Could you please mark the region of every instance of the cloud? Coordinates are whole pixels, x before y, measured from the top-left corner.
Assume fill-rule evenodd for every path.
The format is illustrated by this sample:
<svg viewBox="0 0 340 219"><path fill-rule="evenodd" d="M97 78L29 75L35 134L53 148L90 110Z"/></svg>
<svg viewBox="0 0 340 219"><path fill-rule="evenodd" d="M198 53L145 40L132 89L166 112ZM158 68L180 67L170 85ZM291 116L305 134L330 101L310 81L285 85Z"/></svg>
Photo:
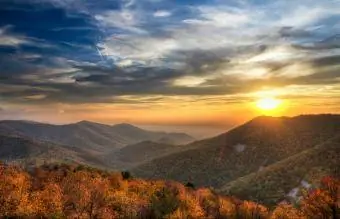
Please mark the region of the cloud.
<svg viewBox="0 0 340 219"><path fill-rule="evenodd" d="M335 66L339 66L340 64L340 54L338 55L334 55L326 56L314 59L310 61L315 67L315 68L329 66L327 67Z"/></svg>
<svg viewBox="0 0 340 219"><path fill-rule="evenodd" d="M70 83L64 83L60 80L55 80L58 73L46 75L44 80L38 80L33 77L28 77L27 72L23 73L24 77L19 75L6 80L8 85L16 85L17 87L11 90L7 88L4 92L0 92L2 96L6 97L6 101L33 103L55 102L76 103L114 103L120 96L133 95L152 95L173 96L179 95L183 96L194 95L208 96L211 95L227 95L244 94L255 91L264 86L280 87L284 87L297 84L302 86L315 85L335 85L339 83L339 80L336 69L332 70L329 64L336 65L337 57L324 58L311 60L305 62L311 65L318 63L319 69L314 69L307 75L300 76L298 75L288 77L282 73L276 72L266 78L262 77L245 77L240 74L223 74L223 69L216 67L215 72L222 71L222 73L211 74L203 69L199 75L197 71L184 72L180 70L155 67L144 68L126 69L117 67L113 68L100 67L96 66L78 65L74 67L78 73L61 73L70 78ZM202 59L198 62L192 62L192 69L200 69L211 61L209 56L206 60ZM291 63L286 63L286 66L282 66L282 69L289 67Z"/></svg>
<svg viewBox="0 0 340 219"><path fill-rule="evenodd" d="M225 7L219 8L221 7L206 6L202 6L197 9L199 13L200 17L199 19L188 19L183 21L183 22L196 25L213 26L217 27L221 27L238 28L251 22L251 18L252 14L248 14L244 13L246 11L238 10L237 8Z"/></svg>
<svg viewBox="0 0 340 219"><path fill-rule="evenodd" d="M123 35L118 35L116 36L112 36L108 38L103 42L98 45L102 52L107 58L111 58L115 60L123 59L127 59L146 65L155 65L164 58L166 54L178 48L178 45L176 41L170 38L163 38L161 37L157 38L145 36L136 37L132 36L131 37Z"/></svg>
<svg viewBox="0 0 340 219"><path fill-rule="evenodd" d="M25 44L29 44L32 42L30 42L22 36L9 33L9 28L10 30L11 26L5 26L1 28L0 29L0 46L12 46L14 47L19 46Z"/></svg>
<svg viewBox="0 0 340 219"><path fill-rule="evenodd" d="M289 14L281 17L279 21L278 25L283 26L303 27L309 25L316 23L321 19L328 16L327 9L322 7L304 6L298 6Z"/></svg>
<svg viewBox="0 0 340 219"><path fill-rule="evenodd" d="M95 19L100 22L101 26L102 24L104 29L109 27L114 28L118 28L122 30L138 33L143 33L144 31L138 27L139 20L136 14L132 11L124 9L125 10L119 11L115 10L103 12L103 13L96 15L95 14Z"/></svg>
<svg viewBox="0 0 340 219"><path fill-rule="evenodd" d="M12 27L0 29L0 46L15 48L0 50L0 67L7 70L0 72L0 95L8 102L29 104L58 103L137 103L144 96L160 96L167 99L176 96L204 99L216 95L243 96L266 87L279 88L294 86L334 86L333 91L326 91L333 95L337 92L339 63L339 39L334 19L340 6L336 1L324 2L305 0L299 2L298 7L294 1L265 1L257 5L247 1L243 4L208 4L175 4L171 1L156 1L152 7L145 1L102 1L96 5L91 1L53 0L48 4L41 1L35 1L37 11L15 11L26 19L19 20L7 18L8 23L12 23ZM148 98L147 102L156 102L160 99ZM26 31L25 25L30 25L30 31ZM7 13L13 9L4 7ZM43 44L52 46L40 48ZM133 100L127 96L139 97ZM62 16L57 21L54 16Z"/></svg>
<svg viewBox="0 0 340 219"><path fill-rule="evenodd" d="M24 98L31 100L40 100L46 98L46 95L42 94L36 94L38 95L33 95L27 96Z"/></svg>
<svg viewBox="0 0 340 219"><path fill-rule="evenodd" d="M154 12L153 16L156 17L168 17L172 15L173 14L169 11L161 10L157 10L159 11Z"/></svg>
<svg viewBox="0 0 340 219"><path fill-rule="evenodd" d="M146 31L144 35L124 34L117 34L108 36L99 46L103 49L104 54L116 61L123 59L127 59L142 63L145 65L153 65L163 60L168 60L171 55L179 50L195 50L199 49L208 50L215 50L218 48L226 50L239 50L245 46L264 44L268 44L272 45L284 43L294 43L301 46L305 43L309 41L315 40L311 31L314 27L320 25L321 20L334 16L336 9L330 11L331 4L321 4L313 1L313 5L304 0L298 7L284 0L259 6L249 4L245 4L243 8L227 5L214 5L194 6L190 7L192 12L188 17L184 17L174 25L171 21L165 22L161 24L159 35L149 34L147 23L143 22L142 19L138 19L138 24L134 23L132 27L138 26L139 33ZM144 11L134 11L133 14L137 14L145 19L148 14ZM339 4L334 4L333 8L340 8Z"/></svg>
<svg viewBox="0 0 340 219"><path fill-rule="evenodd" d="M335 49L339 49L340 47L340 34L334 34L336 35L332 35L326 38L321 40L303 44L299 45L295 45L296 48L308 50L324 50Z"/></svg>

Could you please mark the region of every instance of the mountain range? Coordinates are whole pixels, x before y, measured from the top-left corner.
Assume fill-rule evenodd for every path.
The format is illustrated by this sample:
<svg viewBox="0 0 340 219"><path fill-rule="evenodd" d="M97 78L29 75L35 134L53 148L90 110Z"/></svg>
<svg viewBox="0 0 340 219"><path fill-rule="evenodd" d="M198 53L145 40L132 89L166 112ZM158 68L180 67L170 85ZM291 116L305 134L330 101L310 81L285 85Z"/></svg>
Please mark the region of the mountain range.
<svg viewBox="0 0 340 219"><path fill-rule="evenodd" d="M311 183L321 179L321 173L312 180L308 175L314 172L313 169L317 169L326 174L334 173L338 175L337 169L340 165L340 158L339 154L340 146L337 136L340 136L340 115L303 115L295 117L268 117L264 116L258 117L217 137L192 143L191 149L175 153L152 160L132 169L133 174L143 178L156 178L177 180L184 183L190 182L197 186L210 186L227 194L239 195L244 198L270 203L281 199L300 183L305 178Z"/></svg>
<svg viewBox="0 0 340 219"><path fill-rule="evenodd" d="M0 159L12 162L22 162L32 164L44 162L71 162L85 164L107 169L129 170L134 176L145 178L176 180L185 183L190 182L196 186L209 186L224 194L232 195L266 204L274 204L288 197L296 198L303 188L315 186L324 175L339 175L340 158L340 115L322 114L324 115L304 115L293 117L275 117L263 116L257 117L235 128L215 137L198 141L183 133L150 132L128 124L106 125L84 121L78 123L66 125L54 125L24 121L0 121Z"/></svg>
<svg viewBox="0 0 340 219"><path fill-rule="evenodd" d="M45 141L41 141L13 134L6 134L0 133L0 160L4 161L8 163L14 163L21 164L25 166L38 166L45 163L62 162L72 163L83 164L105 168L106 166L98 157L85 150L80 148L61 145Z"/></svg>
<svg viewBox="0 0 340 219"><path fill-rule="evenodd" d="M127 145L149 140L161 143L164 139L167 143L178 144L185 144L195 140L190 136L183 133L169 133L148 131L129 124L119 124L111 126L87 121L82 121L77 123L64 125L56 125L25 121L10 121L0 121L0 130L6 130L7 132L11 132L35 139L53 142L55 143L74 146L79 148L91 150L95 152L106 152L121 148Z"/></svg>
<svg viewBox="0 0 340 219"><path fill-rule="evenodd" d="M185 133L171 133L150 131L128 124L107 125L86 121L82 121L77 123L64 125L55 125L28 121L8 120L0 121L0 152L1 158L12 162L37 163L44 161L72 162L92 165L104 168L117 169L126 169L140 164L144 161L152 159L156 157L174 152L184 144L196 140ZM138 147L143 147L144 159L134 160ZM162 145L167 146L167 150L162 149ZM153 145L161 145L157 149ZM137 150L132 151L128 148L134 148ZM28 151L31 153L24 153Z"/></svg>

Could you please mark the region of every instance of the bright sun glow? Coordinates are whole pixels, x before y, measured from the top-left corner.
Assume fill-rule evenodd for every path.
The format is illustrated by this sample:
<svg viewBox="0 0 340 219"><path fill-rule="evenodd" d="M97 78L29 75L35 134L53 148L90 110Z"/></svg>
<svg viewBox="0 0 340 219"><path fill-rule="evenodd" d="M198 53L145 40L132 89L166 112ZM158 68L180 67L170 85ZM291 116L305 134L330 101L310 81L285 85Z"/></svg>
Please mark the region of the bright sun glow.
<svg viewBox="0 0 340 219"><path fill-rule="evenodd" d="M256 104L259 109L267 111L274 110L278 108L280 106L281 102L280 100L270 97L266 98L263 98L258 100Z"/></svg>

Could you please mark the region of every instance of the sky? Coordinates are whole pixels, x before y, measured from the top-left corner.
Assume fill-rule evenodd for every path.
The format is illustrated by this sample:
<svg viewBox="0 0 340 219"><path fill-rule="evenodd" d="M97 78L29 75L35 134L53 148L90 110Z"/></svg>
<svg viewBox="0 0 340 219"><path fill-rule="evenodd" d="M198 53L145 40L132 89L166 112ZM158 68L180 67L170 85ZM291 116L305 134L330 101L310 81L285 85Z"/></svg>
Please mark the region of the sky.
<svg viewBox="0 0 340 219"><path fill-rule="evenodd" d="M88 0L0 0L0 119L26 119L60 124L86 120L110 124L126 122L155 129L187 130L199 135L212 134L234 126L254 117L266 113L255 106L256 101L262 98L273 97L282 101L282 107L269 113L274 116L340 112L340 0L228 0Z"/></svg>

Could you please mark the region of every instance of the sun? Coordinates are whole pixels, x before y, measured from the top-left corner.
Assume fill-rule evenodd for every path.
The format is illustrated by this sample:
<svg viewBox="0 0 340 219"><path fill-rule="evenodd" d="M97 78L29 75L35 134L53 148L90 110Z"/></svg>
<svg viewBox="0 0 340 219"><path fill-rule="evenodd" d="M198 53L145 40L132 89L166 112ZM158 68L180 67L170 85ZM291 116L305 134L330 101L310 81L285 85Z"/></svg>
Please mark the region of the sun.
<svg viewBox="0 0 340 219"><path fill-rule="evenodd" d="M260 110L267 111L272 111L280 107L282 101L278 99L271 97L265 97L267 98L263 98L259 99L256 103L256 105Z"/></svg>

